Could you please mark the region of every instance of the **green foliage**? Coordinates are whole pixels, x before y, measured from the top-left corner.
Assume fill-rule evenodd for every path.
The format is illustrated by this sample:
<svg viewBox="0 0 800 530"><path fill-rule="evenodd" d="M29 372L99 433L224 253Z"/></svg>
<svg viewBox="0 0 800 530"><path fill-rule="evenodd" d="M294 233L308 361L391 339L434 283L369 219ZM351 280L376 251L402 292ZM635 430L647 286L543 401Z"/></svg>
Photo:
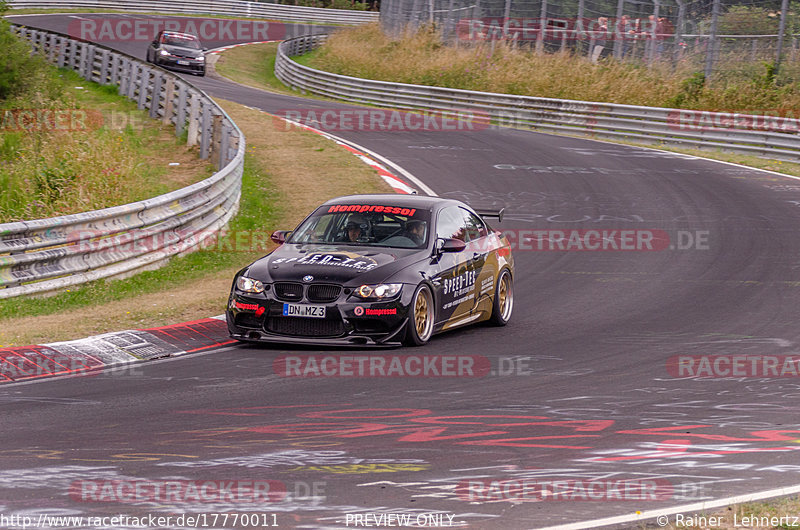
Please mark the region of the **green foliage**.
<svg viewBox="0 0 800 530"><path fill-rule="evenodd" d="M671 107L680 108L688 104L693 103L698 101L701 95L706 82L706 78L703 72L695 72L681 83L680 91L669 99L668 106Z"/></svg>
<svg viewBox="0 0 800 530"><path fill-rule="evenodd" d="M46 94L46 97L58 97L60 90L59 85L53 72L44 60L37 56L31 56L31 51L29 45L22 41L12 32L8 23L4 20L0 20L0 49L2 53L0 57L0 108L8 99L22 97L32 97L37 93Z"/></svg>
<svg viewBox="0 0 800 530"><path fill-rule="evenodd" d="M772 88L776 81L776 66L774 62L764 62L763 64L765 71L762 75L754 77L753 84L758 88L764 89L768 89Z"/></svg>
<svg viewBox="0 0 800 530"><path fill-rule="evenodd" d="M17 132L12 132L11 131L0 134L0 161L11 161L18 157L21 150L22 142L22 135Z"/></svg>
<svg viewBox="0 0 800 530"><path fill-rule="evenodd" d="M727 8L726 12L721 15L718 20L718 34L742 35L765 34L778 34L779 25L779 11L777 14L763 7L747 5L735 5Z"/></svg>
<svg viewBox="0 0 800 530"><path fill-rule="evenodd" d="M301 6L340 9L363 11L368 10L371 2L355 0L281 0L276 3Z"/></svg>
<svg viewBox="0 0 800 530"><path fill-rule="evenodd" d="M0 15L1 15L9 10L10 8L5 0L0 0Z"/></svg>
<svg viewBox="0 0 800 530"><path fill-rule="evenodd" d="M364 2L356 2L349 0L331 0L330 4L327 6L336 9L340 9L357 10L362 11L367 9L368 5Z"/></svg>
<svg viewBox="0 0 800 530"><path fill-rule="evenodd" d="M35 192L37 197L47 204L51 204L63 198L68 192L70 187L76 179L76 173L68 165L64 160L59 160L51 165L42 159L40 166L35 170L33 181Z"/></svg>

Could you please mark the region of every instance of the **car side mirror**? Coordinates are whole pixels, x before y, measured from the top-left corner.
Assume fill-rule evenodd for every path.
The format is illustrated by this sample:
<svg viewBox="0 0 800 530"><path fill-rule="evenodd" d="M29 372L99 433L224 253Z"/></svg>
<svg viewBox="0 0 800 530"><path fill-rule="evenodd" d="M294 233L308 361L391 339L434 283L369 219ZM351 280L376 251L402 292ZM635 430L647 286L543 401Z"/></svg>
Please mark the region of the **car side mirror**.
<svg viewBox="0 0 800 530"><path fill-rule="evenodd" d="M451 238L441 239L442 243L441 242L438 247L440 252L444 252L455 253L463 251L466 247L466 243L462 240Z"/></svg>
<svg viewBox="0 0 800 530"><path fill-rule="evenodd" d="M271 240L275 243L279 245L285 243L292 231L282 230L274 231L271 236Z"/></svg>

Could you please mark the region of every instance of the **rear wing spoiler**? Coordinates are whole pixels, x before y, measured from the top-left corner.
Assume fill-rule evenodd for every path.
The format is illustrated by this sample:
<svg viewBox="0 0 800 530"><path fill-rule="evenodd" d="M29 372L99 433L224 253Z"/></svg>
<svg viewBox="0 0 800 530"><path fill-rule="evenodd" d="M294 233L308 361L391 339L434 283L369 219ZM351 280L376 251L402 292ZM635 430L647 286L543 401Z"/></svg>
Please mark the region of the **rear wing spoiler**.
<svg viewBox="0 0 800 530"><path fill-rule="evenodd" d="M480 209L476 209L475 211L479 216L484 217L490 217L497 218L500 223L503 221L505 208L502 208L498 210Z"/></svg>

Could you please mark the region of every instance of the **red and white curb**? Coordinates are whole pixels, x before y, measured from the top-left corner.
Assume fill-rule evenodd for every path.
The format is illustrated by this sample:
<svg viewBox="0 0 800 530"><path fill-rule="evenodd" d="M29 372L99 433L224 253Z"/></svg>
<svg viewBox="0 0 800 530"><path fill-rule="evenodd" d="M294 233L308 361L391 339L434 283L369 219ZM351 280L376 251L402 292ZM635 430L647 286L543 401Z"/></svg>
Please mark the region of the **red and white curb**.
<svg viewBox="0 0 800 530"><path fill-rule="evenodd" d="M324 137L349 151L378 172L379 176L391 186L395 192L403 194L416 194L418 190L422 190L426 195L436 196L435 192L421 181L406 171L378 155L361 146L320 130L267 112L253 107L247 107L252 110L256 110L274 118L278 118L291 125ZM236 44L218 48L208 52L209 54L216 55L233 48L255 44L263 44L281 42L278 40ZM399 172L418 187L414 188L405 181L387 169L386 165L392 165ZM384 163L378 162L380 158Z"/></svg>
<svg viewBox="0 0 800 530"><path fill-rule="evenodd" d="M289 119L267 113L271 116L278 118L293 126L319 135L332 141L358 157L361 161L374 168L382 179L388 183L397 193L406 194L416 194L417 190L392 173L384 166L365 153L363 149L359 145L358 148L352 146L347 142L340 138L304 124L299 123Z"/></svg>
<svg viewBox="0 0 800 530"><path fill-rule="evenodd" d="M214 55L218 55L225 51L235 48L245 46L257 44L262 44L282 42L279 40L269 40L267 41L261 41L235 44L216 48L207 52L207 54Z"/></svg>
<svg viewBox="0 0 800 530"><path fill-rule="evenodd" d="M32 346L0 348L0 383L16 382L46 377L70 375L82 375L100 368L159 358L176 356L205 350L235 343L229 336L224 315L179 324L154 328L119 331L76 340Z"/></svg>

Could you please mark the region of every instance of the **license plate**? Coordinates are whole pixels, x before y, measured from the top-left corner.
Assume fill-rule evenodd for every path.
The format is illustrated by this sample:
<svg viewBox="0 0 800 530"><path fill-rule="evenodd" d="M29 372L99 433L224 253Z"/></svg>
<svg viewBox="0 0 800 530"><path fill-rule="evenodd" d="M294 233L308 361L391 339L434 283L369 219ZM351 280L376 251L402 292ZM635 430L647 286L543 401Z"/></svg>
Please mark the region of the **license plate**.
<svg viewBox="0 0 800 530"><path fill-rule="evenodd" d="M293 304L285 303L283 306L283 316L294 317L317 318L325 318L326 312L326 306L319 306L299 304Z"/></svg>
<svg viewBox="0 0 800 530"><path fill-rule="evenodd" d="M179 65L190 65L190 62L185 60L178 60L177 63Z"/></svg>

